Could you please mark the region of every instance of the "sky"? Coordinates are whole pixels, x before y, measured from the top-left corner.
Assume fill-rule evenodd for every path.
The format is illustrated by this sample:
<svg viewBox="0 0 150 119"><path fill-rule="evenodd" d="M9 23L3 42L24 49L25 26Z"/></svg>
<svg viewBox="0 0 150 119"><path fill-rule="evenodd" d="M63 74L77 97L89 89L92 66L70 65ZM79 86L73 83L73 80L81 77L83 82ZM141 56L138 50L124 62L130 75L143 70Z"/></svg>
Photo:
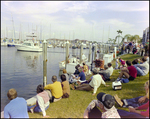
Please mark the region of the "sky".
<svg viewBox="0 0 150 119"><path fill-rule="evenodd" d="M1 1L1 38L5 37L18 39L18 38L22 39L26 39L26 35L30 34L30 33L34 32L38 35L38 39L47 39L51 38L66 39L72 40L75 39L93 41L102 42L106 42L109 38L114 39L118 35L117 31L120 30L122 31L122 35L123 37L127 34L143 36L143 32L149 25L149 1Z"/></svg>

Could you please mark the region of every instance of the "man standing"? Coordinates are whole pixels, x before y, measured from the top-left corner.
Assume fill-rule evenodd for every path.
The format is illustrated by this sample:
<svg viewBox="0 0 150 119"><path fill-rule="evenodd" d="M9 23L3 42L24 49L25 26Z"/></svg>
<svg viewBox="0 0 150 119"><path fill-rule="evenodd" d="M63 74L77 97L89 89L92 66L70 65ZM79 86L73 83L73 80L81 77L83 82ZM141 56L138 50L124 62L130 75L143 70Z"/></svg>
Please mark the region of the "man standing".
<svg viewBox="0 0 150 119"><path fill-rule="evenodd" d="M53 83L54 84L49 84L44 87L44 89L50 90L51 93L49 94L50 96L50 102L55 102L61 99L63 94L61 83L58 81L57 80L57 76L53 75L55 76L52 76L52 79L51 79Z"/></svg>
<svg viewBox="0 0 150 119"><path fill-rule="evenodd" d="M4 118L29 118L28 113L27 107L27 103L25 99L20 97L17 97L17 92L16 90L12 88L13 89L9 89L8 93L7 91L7 96L10 101L5 107L4 110Z"/></svg>

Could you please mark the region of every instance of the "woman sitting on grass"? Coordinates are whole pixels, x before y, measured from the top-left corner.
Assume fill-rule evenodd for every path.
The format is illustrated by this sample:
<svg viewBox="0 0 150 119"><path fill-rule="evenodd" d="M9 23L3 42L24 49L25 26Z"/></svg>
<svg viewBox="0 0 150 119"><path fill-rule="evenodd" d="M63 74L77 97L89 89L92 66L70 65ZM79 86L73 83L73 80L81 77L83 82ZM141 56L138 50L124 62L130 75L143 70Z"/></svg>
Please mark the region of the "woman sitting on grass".
<svg viewBox="0 0 150 119"><path fill-rule="evenodd" d="M70 92L70 88L69 83L66 79L66 77L63 73L61 76L61 81L63 82L61 82L63 93L62 99L63 98L69 98Z"/></svg>
<svg viewBox="0 0 150 119"><path fill-rule="evenodd" d="M50 117L48 116L47 116L45 110L47 110L49 106L50 102L49 104L49 98L50 100L48 93L45 91L44 90L43 84L42 86L41 84L37 86L37 92L36 99L37 97L36 105L30 106L28 106L28 111L32 112L30 113L38 112L42 112L43 113L43 117Z"/></svg>
<svg viewBox="0 0 150 119"><path fill-rule="evenodd" d="M134 118L138 117L140 118L149 117L149 80L144 84L145 92L146 90L146 94L145 96L141 96L134 98L130 99L126 99L122 100L116 95L114 97L118 105L122 107L128 107L130 112L129 112L122 110L118 110L119 113L122 118L132 117ZM144 109L148 109L145 111L139 111L137 110L142 110Z"/></svg>
<svg viewBox="0 0 150 119"><path fill-rule="evenodd" d="M119 114L118 113L116 108L115 107L115 101L114 97L108 94L106 94L102 92L98 94L97 97L98 100L92 100L91 102L86 109L84 113L84 118L120 118ZM98 106L101 110L101 111L97 108Z"/></svg>

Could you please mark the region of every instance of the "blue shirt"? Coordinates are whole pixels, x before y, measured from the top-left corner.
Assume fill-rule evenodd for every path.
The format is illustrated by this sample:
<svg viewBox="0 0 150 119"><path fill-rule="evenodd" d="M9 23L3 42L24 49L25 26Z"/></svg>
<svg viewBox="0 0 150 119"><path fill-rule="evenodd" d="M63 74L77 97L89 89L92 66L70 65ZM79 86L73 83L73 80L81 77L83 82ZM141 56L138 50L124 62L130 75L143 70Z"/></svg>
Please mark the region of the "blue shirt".
<svg viewBox="0 0 150 119"><path fill-rule="evenodd" d="M29 118L28 113L27 107L27 103L25 99L20 97L16 97L16 98L12 100L5 106L4 111L4 118Z"/></svg>
<svg viewBox="0 0 150 119"><path fill-rule="evenodd" d="M84 72L82 72L84 71L80 72L79 76L81 81L85 81L86 80Z"/></svg>

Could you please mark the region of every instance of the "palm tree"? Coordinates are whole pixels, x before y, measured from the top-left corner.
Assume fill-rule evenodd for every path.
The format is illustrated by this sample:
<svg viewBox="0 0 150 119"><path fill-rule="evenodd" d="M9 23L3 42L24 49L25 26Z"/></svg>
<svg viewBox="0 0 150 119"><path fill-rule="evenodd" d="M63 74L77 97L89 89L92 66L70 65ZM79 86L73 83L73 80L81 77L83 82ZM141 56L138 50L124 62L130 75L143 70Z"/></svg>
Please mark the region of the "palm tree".
<svg viewBox="0 0 150 119"><path fill-rule="evenodd" d="M117 31L119 35L120 32L122 35L122 31L120 30Z"/></svg>
<svg viewBox="0 0 150 119"><path fill-rule="evenodd" d="M131 35L130 34L126 34L124 37L124 39L127 39L127 43L130 39Z"/></svg>
<svg viewBox="0 0 150 119"><path fill-rule="evenodd" d="M121 34L122 34L123 31L119 30L117 31L119 35L117 36L116 37L115 39L117 40L118 37L118 44L119 46L119 41L120 37L123 37L121 36L120 35Z"/></svg>
<svg viewBox="0 0 150 119"><path fill-rule="evenodd" d="M138 42L140 39L139 35L134 35L134 38L135 42Z"/></svg>

